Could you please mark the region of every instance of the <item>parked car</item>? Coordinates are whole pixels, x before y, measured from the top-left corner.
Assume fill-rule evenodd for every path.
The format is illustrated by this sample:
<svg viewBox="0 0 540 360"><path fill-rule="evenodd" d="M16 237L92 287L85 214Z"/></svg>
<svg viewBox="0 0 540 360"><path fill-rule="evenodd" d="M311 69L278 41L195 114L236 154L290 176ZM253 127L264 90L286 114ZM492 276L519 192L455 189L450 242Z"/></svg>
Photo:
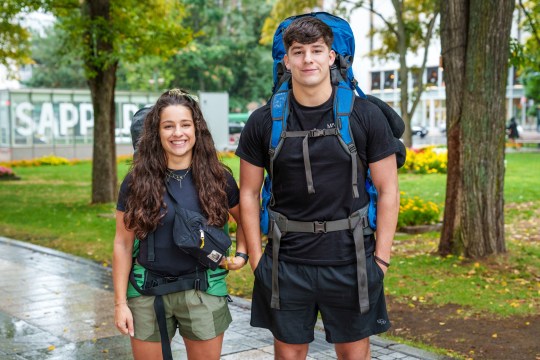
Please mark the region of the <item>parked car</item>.
<svg viewBox="0 0 540 360"><path fill-rule="evenodd" d="M418 135L422 138L424 138L428 133L429 132L427 128L423 126L421 126L413 125L411 128L411 132L414 137L414 135Z"/></svg>
<svg viewBox="0 0 540 360"><path fill-rule="evenodd" d="M228 127L229 125L229 144L232 145L237 145L240 137L240 135L243 129L245 124L242 122L235 123L229 122Z"/></svg>

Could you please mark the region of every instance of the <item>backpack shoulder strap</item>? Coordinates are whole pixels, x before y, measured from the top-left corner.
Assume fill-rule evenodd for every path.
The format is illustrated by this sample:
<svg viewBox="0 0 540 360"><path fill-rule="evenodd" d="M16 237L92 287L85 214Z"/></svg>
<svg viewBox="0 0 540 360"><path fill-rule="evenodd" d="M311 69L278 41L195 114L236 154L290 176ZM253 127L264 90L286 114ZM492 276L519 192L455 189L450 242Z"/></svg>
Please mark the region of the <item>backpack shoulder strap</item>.
<svg viewBox="0 0 540 360"><path fill-rule="evenodd" d="M156 261L155 260L155 231L151 232L147 235L147 261L152 262ZM173 195L171 189L170 189L168 181L166 180L165 182L166 188L171 198L176 211L178 210L176 210L179 205L176 199Z"/></svg>
<svg viewBox="0 0 540 360"><path fill-rule="evenodd" d="M268 153L270 158L269 172L267 176L268 181L265 178L265 185L268 205L274 205L274 200L271 185L271 179L273 175L273 163L281 147L283 141L282 132L286 130L288 114L289 114L289 90L288 81L284 81L281 85L277 92L272 96L271 101L272 130Z"/></svg>
<svg viewBox="0 0 540 360"><path fill-rule="evenodd" d="M338 129L342 145L347 152L351 155L352 177L353 198L359 198L358 187L358 166L364 167L358 156L357 151L352 134L350 123L350 115L354 106L355 96L354 91L349 88L344 82L340 82L337 86L333 109L335 122Z"/></svg>
<svg viewBox="0 0 540 360"><path fill-rule="evenodd" d="M289 89L288 82L284 82L276 93L272 96L271 103L272 129L269 151L271 167L276 154L279 150L281 139L281 133L286 130L288 114L289 114ZM273 172L271 168L269 172Z"/></svg>

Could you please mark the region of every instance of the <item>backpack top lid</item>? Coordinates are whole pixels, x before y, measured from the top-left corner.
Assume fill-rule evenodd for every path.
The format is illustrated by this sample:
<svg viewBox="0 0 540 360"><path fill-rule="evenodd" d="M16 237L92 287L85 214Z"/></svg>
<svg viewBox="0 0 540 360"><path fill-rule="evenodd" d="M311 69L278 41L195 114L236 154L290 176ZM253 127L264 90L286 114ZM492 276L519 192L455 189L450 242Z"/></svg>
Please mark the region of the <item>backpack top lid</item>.
<svg viewBox="0 0 540 360"><path fill-rule="evenodd" d="M334 36L332 47L336 54L336 60L335 65L342 70L347 72L343 79L352 90L357 90L359 96L365 98L364 94L356 84L352 70L352 66L355 50L355 42L352 30L348 22L340 17L324 12L313 12L300 15L292 16L282 21L275 32L273 39L272 55L274 60L273 65L273 94L277 91L281 82L281 76L284 71L283 57L286 53L283 41L283 33L288 26L296 19L308 16L314 17L322 21L331 28Z"/></svg>
<svg viewBox="0 0 540 360"><path fill-rule="evenodd" d="M130 128L130 131L132 139L132 144L135 152L137 152L137 145L144 126L144 121L147 115L150 111L152 107L150 106L145 106L137 111L133 116L132 121Z"/></svg>

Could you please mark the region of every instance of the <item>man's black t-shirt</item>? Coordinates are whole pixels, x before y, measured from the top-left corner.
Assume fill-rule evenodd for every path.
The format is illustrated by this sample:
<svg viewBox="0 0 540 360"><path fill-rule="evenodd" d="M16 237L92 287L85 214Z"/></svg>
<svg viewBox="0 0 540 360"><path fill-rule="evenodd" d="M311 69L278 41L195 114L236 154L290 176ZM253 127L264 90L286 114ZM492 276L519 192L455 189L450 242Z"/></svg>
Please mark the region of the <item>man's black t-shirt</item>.
<svg viewBox="0 0 540 360"><path fill-rule="evenodd" d="M359 198L353 198L351 158L341 145L337 136L309 137L309 153L315 194L308 193L302 148L303 138L286 138L273 166L273 192L276 204L271 209L285 215L288 219L300 221L326 221L344 219L368 203L369 198L364 188L365 173L360 173L360 166L358 177ZM287 233L282 236L280 248L280 259L285 261L317 265L340 265L354 262L356 258L352 230L324 233ZM368 164L378 161L393 154L398 150L386 118L377 106L364 99L356 98L350 120L355 144L365 172ZM242 159L253 165L265 168L268 172L270 160L268 153L272 124L270 104L255 111L250 117L242 133L236 153ZM331 128L335 127L333 115L333 96L320 106L306 107L297 103L291 93L291 111L287 121L287 130L293 131ZM365 251L373 251L373 245L370 241ZM266 252L271 255L271 241L266 248Z"/></svg>
<svg viewBox="0 0 540 360"><path fill-rule="evenodd" d="M143 240L140 243L140 250L137 259L138 263L148 269L165 276L177 276L194 272L196 267L201 268L197 260L181 250L174 244L172 236L174 219L174 204L167 190L164 195L164 201L167 206L167 210L161 209L165 214L155 232L155 262L149 262L147 258L148 254L147 242ZM196 189L194 185L191 172L189 172L181 182L181 188L178 181L173 179L169 179L173 196L180 202L180 206L186 209L202 213ZM236 182L231 174L227 172L227 185L228 209L232 208L239 204L239 190ZM117 210L125 212L125 208L131 177L131 173L126 176L121 186L117 206ZM184 176L187 170L178 170L173 172L179 176Z"/></svg>

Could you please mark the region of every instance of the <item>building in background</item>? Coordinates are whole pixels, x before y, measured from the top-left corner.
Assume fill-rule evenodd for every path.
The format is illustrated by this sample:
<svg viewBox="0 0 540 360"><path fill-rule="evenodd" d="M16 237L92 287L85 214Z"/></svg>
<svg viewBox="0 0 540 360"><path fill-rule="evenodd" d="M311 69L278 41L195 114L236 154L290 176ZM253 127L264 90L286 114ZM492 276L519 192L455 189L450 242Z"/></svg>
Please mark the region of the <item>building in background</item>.
<svg viewBox="0 0 540 360"><path fill-rule="evenodd" d="M377 36L369 36L371 28L384 26L382 20L367 9L361 8L351 12L349 21L355 35L356 50L353 68L357 80L363 91L382 99L388 103L399 113L400 92L399 65L398 60L384 61L368 57L367 54L381 44L381 40ZM431 41L428 51L426 68L422 76L427 87L421 96L421 100L411 120L412 125L426 126L431 132L445 131L446 115L444 72L441 62L441 52L440 37L434 36ZM524 90L513 67L508 69L507 95L507 119L515 117L520 125L527 129L535 127L535 119L527 119L527 107L534 105L524 97ZM395 16L391 0L371 0L366 2L367 7L372 6L374 10L389 18ZM516 7L511 36L523 42L523 35L518 28L518 24L523 16L520 9ZM407 59L408 65L420 66L422 61L423 49L417 54L408 54ZM408 83L412 90L413 82L417 80L410 75Z"/></svg>
<svg viewBox="0 0 540 360"><path fill-rule="evenodd" d="M31 159L51 154L68 158L88 159L92 157L94 123L93 108L89 90L57 89L16 89L12 90L0 90L0 161ZM125 155L133 153L130 129L133 114L142 107L154 104L160 93L154 93L117 91L115 95L116 108L115 133L117 148L117 155ZM229 149L228 115L228 93L210 93L200 92L199 96L201 108L212 134L218 151Z"/></svg>

